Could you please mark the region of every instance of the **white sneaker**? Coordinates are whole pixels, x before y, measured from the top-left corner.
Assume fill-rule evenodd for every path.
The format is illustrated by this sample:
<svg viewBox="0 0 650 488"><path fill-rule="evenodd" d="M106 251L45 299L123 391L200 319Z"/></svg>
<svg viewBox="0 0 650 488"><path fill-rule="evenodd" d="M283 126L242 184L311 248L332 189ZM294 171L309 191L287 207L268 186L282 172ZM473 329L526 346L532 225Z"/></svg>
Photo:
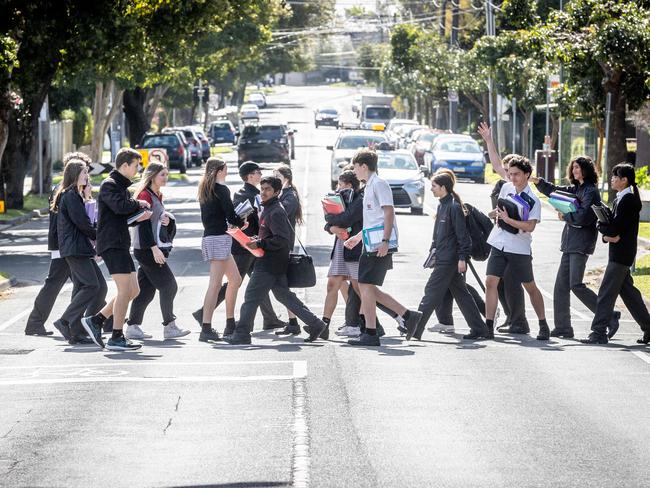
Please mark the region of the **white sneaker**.
<svg viewBox="0 0 650 488"><path fill-rule="evenodd" d="M360 335L361 334L360 329L359 327L346 326L341 329L336 331L336 335L341 336L356 337Z"/></svg>
<svg viewBox="0 0 650 488"><path fill-rule="evenodd" d="M134 339L138 340L149 339L153 337L152 335L146 333L141 329L139 324L131 324L133 325L128 325L124 331L124 336L128 339Z"/></svg>
<svg viewBox="0 0 650 488"><path fill-rule="evenodd" d="M164 331L164 339L171 339L183 337L189 335L192 331L179 328L176 324L174 320L163 327Z"/></svg>
<svg viewBox="0 0 650 488"><path fill-rule="evenodd" d="M455 330L453 325L444 324L440 323L438 323L428 329L432 332L435 332L453 334Z"/></svg>

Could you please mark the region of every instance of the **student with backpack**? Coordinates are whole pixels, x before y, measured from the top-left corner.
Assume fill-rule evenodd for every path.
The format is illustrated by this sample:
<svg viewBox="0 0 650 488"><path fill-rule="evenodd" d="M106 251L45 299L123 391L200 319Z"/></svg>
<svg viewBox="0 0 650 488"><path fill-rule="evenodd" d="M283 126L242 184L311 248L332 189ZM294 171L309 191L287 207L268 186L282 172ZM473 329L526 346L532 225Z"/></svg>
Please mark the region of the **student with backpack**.
<svg viewBox="0 0 650 488"><path fill-rule="evenodd" d="M178 289L175 277L167 262L172 249L172 243L176 230L175 217L165 210L161 188L167 184L169 171L165 165L157 162L150 162L145 171L134 193L138 199L149 203L152 214L150 219L137 225L133 230L133 241L134 255L139 264L137 275L140 292L132 303L126 329L124 333L127 339L144 339L152 337L141 329L145 312L158 290L160 297L160 305L163 321L163 339L175 339L189 335L190 331L177 326L174 312L174 300Z"/></svg>
<svg viewBox="0 0 650 488"><path fill-rule="evenodd" d="M636 257L640 210L642 205L635 179L635 169L631 164L621 163L613 167L610 182L611 188L617 192L611 218L608 223L598 223L598 230L603 236L603 241L609 243L609 260L598 292L596 309L589 336L580 342L591 344L604 344L608 343L607 328L610 326L616 300L620 296L633 317L644 333L638 344L650 344L650 315L641 294L634 284L630 271Z"/></svg>
<svg viewBox="0 0 650 488"><path fill-rule="evenodd" d="M139 295L139 287L134 263L130 254L131 240L128 226L149 219L152 215L149 202L133 199L127 188L132 184L131 179L137 175L141 162L141 156L135 149L123 148L118 151L115 161L115 168L101 184L98 199L97 253L101 256L117 287L117 294L99 313L81 319L82 325L91 338L100 348L104 348L101 332L104 323L108 317L113 316L113 328L112 335L105 348L112 351L133 351L141 348L142 344L134 344L123 335L123 327L129 303Z"/></svg>
<svg viewBox="0 0 650 488"><path fill-rule="evenodd" d="M86 164L79 160L71 160L64 169L63 181L54 195L51 210L57 214L57 229L58 247L61 258L65 259L74 287L71 302L54 325L71 344L79 343L84 344L92 343L91 339L86 337L78 323L85 312L93 302L104 300L107 288L103 275L95 260L95 251L92 241L96 240L96 231L87 214L84 199L84 189L88 184L88 169Z"/></svg>
<svg viewBox="0 0 650 488"><path fill-rule="evenodd" d="M574 338L574 331L571 324L570 297L571 291L594 314L597 308L597 294L584 284L583 279L587 261L595 249L598 233L596 226L597 218L591 207L601 203L600 195L597 186L598 178L593 161L587 156L578 156L572 160L567 169L567 179L573 184L569 186L557 186L541 178L531 177L538 190L550 198L554 192L562 191L575 196L580 203L575 210L566 213L558 212L558 218L565 222L562 234L560 247L562 255L556 277L553 295L554 319L554 328L551 332L552 337ZM614 310L608 326L608 338L612 339L619 326L620 312Z"/></svg>
<svg viewBox="0 0 650 488"><path fill-rule="evenodd" d="M448 289L456 301L470 329L470 333L462 337L471 340L488 338L488 331L474 300L468 290L465 281L465 274L471 250L471 242L467 227L465 212L461 198L454 190L454 179L445 173L438 173L431 179L431 191L440 201L437 211L428 263L433 269L425 288L418 310L422 315L418 323L407 328L406 340L413 338L420 339L429 318L435 309L440 306Z"/></svg>

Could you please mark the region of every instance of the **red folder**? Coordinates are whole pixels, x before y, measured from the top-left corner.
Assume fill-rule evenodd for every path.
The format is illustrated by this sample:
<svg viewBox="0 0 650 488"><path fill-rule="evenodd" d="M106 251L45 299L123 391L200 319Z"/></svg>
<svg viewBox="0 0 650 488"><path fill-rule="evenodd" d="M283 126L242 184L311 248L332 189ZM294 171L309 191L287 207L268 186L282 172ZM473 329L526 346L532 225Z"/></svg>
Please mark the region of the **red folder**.
<svg viewBox="0 0 650 488"><path fill-rule="evenodd" d="M236 240L243 248L247 250L256 257L260 257L264 256L264 250L259 248L255 249L254 250L245 245L250 242L255 240L253 237L249 236L243 232L240 228L235 227L225 231Z"/></svg>

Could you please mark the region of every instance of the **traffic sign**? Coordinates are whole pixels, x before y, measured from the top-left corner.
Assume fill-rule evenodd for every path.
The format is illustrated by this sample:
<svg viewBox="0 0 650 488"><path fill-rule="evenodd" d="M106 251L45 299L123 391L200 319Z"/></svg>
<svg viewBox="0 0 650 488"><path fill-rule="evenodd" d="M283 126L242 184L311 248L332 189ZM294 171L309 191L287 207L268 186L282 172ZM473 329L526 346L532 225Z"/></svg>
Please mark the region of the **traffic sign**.
<svg viewBox="0 0 650 488"><path fill-rule="evenodd" d="M148 158L149 162L157 160L157 161L166 166L168 165L169 159L166 149L162 148L153 148L155 149L150 149Z"/></svg>
<svg viewBox="0 0 650 488"><path fill-rule="evenodd" d="M0 200L0 213L6 213L5 205L5 201L4 200Z"/></svg>
<svg viewBox="0 0 650 488"><path fill-rule="evenodd" d="M458 102L459 100L459 98L457 90L448 89L448 101L451 102Z"/></svg>

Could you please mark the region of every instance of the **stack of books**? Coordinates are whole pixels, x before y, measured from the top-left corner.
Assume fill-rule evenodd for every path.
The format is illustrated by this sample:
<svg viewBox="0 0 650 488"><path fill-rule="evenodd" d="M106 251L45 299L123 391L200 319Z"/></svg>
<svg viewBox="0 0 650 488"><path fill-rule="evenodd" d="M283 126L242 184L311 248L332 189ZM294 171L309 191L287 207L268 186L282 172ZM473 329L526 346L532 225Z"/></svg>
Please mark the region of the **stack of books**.
<svg viewBox="0 0 650 488"><path fill-rule="evenodd" d="M240 203L235 207L235 214L243 220L246 220L249 215L254 211L253 207L248 199L246 199Z"/></svg>
<svg viewBox="0 0 650 488"><path fill-rule="evenodd" d="M321 201L324 213L332 215L337 215L345 211L345 205L341 196L337 194L329 194L322 198ZM351 228L347 228L339 237L343 240L348 239Z"/></svg>
<svg viewBox="0 0 650 488"><path fill-rule="evenodd" d="M86 202L85 201L85 205L86 213L92 225L96 225L97 220L98 212L97 202L94 200L90 200Z"/></svg>
<svg viewBox="0 0 650 488"><path fill-rule="evenodd" d="M580 207L580 203L578 198L574 194L567 192L560 191L556 191L550 194L549 203L557 210L563 214L574 212Z"/></svg>
<svg viewBox="0 0 650 488"><path fill-rule="evenodd" d="M382 243L382 241L384 234L384 226L382 225L377 227L362 229L362 237L365 250L369 254L375 254ZM390 238L388 243L389 247L388 253L392 253L397 252L398 248L398 238L395 225L393 226Z"/></svg>
<svg viewBox="0 0 650 488"><path fill-rule="evenodd" d="M599 205L592 205L591 207L597 217L599 224L609 224L613 221L613 216L610 208L603 204Z"/></svg>
<svg viewBox="0 0 650 488"><path fill-rule="evenodd" d="M519 194L509 194L504 198L498 198L497 207L505 209L509 217L515 220L522 221L528 221L530 212L535 203L531 197L523 192ZM499 219L497 223L499 227L513 234L518 234L520 230L500 219Z"/></svg>

